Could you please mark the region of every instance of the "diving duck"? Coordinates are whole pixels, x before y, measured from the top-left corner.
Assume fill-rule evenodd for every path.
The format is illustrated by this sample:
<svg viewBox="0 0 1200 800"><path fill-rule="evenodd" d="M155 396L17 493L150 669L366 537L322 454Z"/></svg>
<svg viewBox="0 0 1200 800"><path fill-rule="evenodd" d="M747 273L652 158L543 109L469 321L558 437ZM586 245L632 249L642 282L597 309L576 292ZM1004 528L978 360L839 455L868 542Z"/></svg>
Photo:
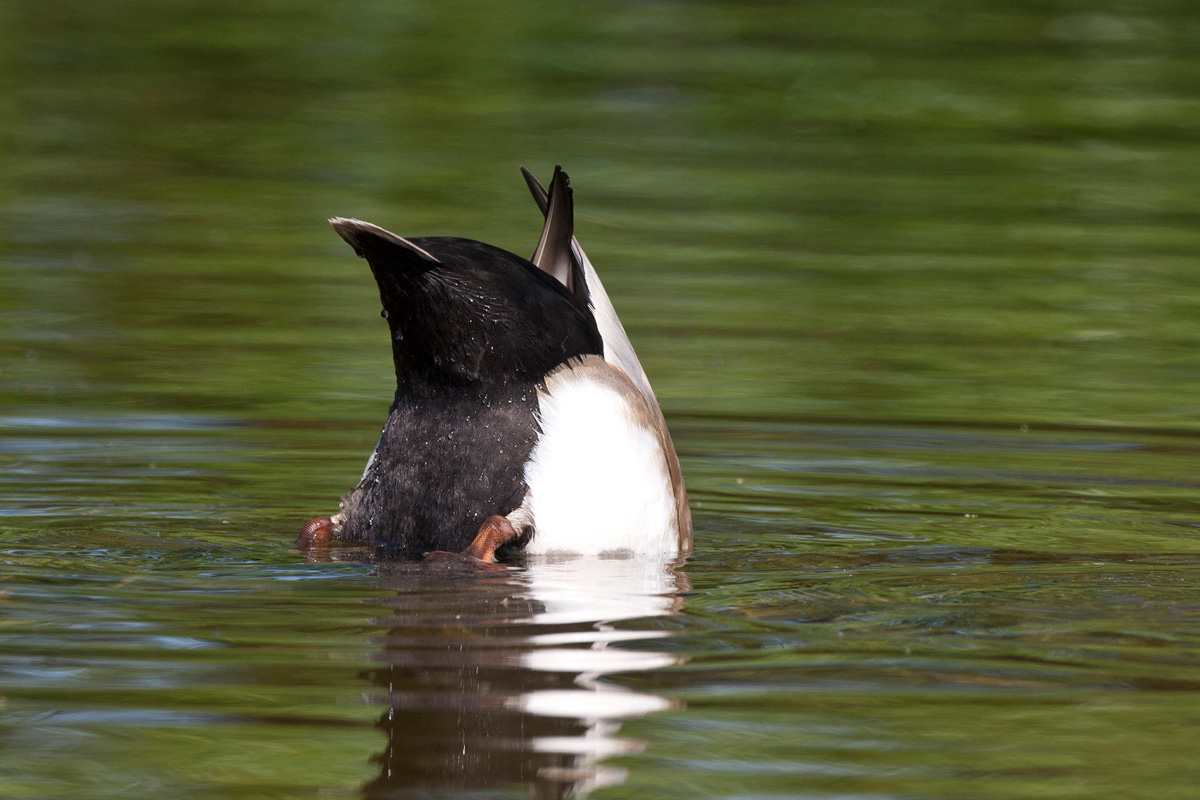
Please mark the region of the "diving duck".
<svg viewBox="0 0 1200 800"><path fill-rule="evenodd" d="M378 546L402 556L457 554L484 562L520 550L530 553L685 555L691 550L691 518L678 459L656 397L598 276L573 234L573 198L567 174L556 166L549 192L522 166L524 178L546 221L531 259L470 239L439 237L404 238L373 224L341 217L329 220L335 231L368 263L377 283L390 336L397 387L381 436L358 485L341 500L339 513L310 520L297 543L304 550L339 544Z"/></svg>

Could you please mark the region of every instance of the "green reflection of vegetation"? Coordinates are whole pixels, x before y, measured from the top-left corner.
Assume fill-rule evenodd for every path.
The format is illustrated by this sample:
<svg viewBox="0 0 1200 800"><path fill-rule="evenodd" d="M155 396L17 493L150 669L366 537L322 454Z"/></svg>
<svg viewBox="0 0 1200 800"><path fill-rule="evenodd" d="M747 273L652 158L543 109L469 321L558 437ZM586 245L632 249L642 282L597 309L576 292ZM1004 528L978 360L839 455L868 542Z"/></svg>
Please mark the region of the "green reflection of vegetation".
<svg viewBox="0 0 1200 800"><path fill-rule="evenodd" d="M368 776L374 710L338 703L361 689L350 668L328 678L338 697L288 687L309 662L363 645L362 575L297 603L338 634L307 651L313 632L284 612L266 571L307 579L334 567L300 566L279 544L353 482L390 400L392 373L372 279L323 222L334 214L364 217L406 234L466 235L528 253L541 224L515 169L563 164L574 178L579 237L602 274L673 423L702 528L681 644L690 666L657 677L690 708L629 725L651 745L614 796L696 796L797 791L940 797L1186 797L1197 779L1178 743L1195 738L1195 722L1172 713L1195 687L1195 431L1199 428L1200 180L1200 19L1190 3L813 3L5 2L0 15L0 416L78 421L78 429L10 426L0 430L6 593L20 587L4 628L39 658L49 647L43 629L93 610L230 646L196 658L215 671L143 697L5 684L9 707L23 714L89 706L208 710L243 697L248 712L231 730L203 720L161 736L63 724L94 745L59 783L0 784L0 793L53 796L100 774L114 788L130 774L202 780L185 755L224 769L223 797L349 792ZM156 611L157 601L210 580L206 563L234 565L233 595L267 591L277 605L226 609L249 633L237 642L202 625L208 607ZM19 774L49 776L60 770L54 727L37 728ZM113 586L150 573L170 584L127 608ZM87 661L102 644L63 635L59 657ZM166 419L151 432L107 428L107 419ZM85 606L62 587L95 579Z"/></svg>
<svg viewBox="0 0 1200 800"><path fill-rule="evenodd" d="M605 4L578 14L551 4L104 4L9 5L2 124L5 140L7 357L0 371L9 404L89 390L89 403L139 402L176 409L186 397L205 409L343 417L386 389L387 369L369 277L322 225L334 213L361 215L406 232L467 234L524 252L536 236L537 216L515 174L515 164L566 164L575 176L582 238L602 270L669 408L687 411L1010 423L1091 421L1192 427L1197 417L1195 231L1197 152L1190 139L1199 113L1184 90L1195 68L1182 6L1137 16L973 4L948 16L940 6ZM24 361L29 349L52 363Z"/></svg>

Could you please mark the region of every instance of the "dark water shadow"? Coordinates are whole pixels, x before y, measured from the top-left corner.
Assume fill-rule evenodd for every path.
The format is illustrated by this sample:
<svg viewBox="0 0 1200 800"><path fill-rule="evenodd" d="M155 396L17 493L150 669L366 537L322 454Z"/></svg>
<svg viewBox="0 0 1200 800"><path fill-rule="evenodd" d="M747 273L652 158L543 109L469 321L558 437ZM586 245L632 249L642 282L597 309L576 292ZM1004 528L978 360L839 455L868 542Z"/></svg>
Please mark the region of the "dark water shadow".
<svg viewBox="0 0 1200 800"><path fill-rule="evenodd" d="M382 601L389 614L378 623L389 630L368 678L381 692L375 700L387 707L378 724L387 736L387 748L376 757L380 775L363 789L364 798L496 796L502 790L535 798L575 797L624 780L624 770L600 764L605 758L642 750L643 742L618 736L622 720L678 707L677 701L632 691L606 679L608 675L657 669L678 663L680 657L631 643L670 636L670 632L631 622L679 613L687 579L674 563L628 559L544 559L517 566L483 566L463 564L395 564L381 569L380 580L393 594Z"/></svg>

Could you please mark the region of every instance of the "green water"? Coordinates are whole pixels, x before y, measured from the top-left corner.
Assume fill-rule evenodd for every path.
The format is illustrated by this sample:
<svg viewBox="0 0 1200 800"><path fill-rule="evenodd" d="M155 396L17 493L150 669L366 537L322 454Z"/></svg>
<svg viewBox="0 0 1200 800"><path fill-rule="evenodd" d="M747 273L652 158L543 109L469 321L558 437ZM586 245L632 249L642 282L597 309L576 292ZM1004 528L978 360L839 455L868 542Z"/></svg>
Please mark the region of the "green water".
<svg viewBox="0 0 1200 800"><path fill-rule="evenodd" d="M0 1L0 796L7 798L503 797L925 799L1194 798L1200 778L1200 296L1200 14L1191 3L771 3L31 2ZM355 483L385 415L394 379L371 275L324 223L333 214L367 219L408 235L465 235L528 254L542 225L516 170L522 162L544 177L559 162L572 174L578 233L629 330L670 422L694 507L696 554L686 565L525 563L498 570L308 560L291 548L299 526Z"/></svg>

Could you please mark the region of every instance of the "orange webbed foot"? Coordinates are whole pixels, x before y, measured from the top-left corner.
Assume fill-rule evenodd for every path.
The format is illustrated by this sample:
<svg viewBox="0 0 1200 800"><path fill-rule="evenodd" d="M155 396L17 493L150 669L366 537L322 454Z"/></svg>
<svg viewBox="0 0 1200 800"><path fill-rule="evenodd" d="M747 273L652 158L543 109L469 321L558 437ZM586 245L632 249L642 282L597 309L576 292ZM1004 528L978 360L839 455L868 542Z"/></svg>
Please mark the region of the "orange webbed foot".
<svg viewBox="0 0 1200 800"><path fill-rule="evenodd" d="M495 551L500 547L516 539L518 535L516 530L505 516L494 515L487 518L481 526L474 540L460 554L444 551L434 551L426 554L426 560L437 560L464 557L487 563L496 563Z"/></svg>
<svg viewBox="0 0 1200 800"><path fill-rule="evenodd" d="M297 540L297 547L303 551L327 549L332 538L335 525L331 517L317 517L309 521L303 528Z"/></svg>

